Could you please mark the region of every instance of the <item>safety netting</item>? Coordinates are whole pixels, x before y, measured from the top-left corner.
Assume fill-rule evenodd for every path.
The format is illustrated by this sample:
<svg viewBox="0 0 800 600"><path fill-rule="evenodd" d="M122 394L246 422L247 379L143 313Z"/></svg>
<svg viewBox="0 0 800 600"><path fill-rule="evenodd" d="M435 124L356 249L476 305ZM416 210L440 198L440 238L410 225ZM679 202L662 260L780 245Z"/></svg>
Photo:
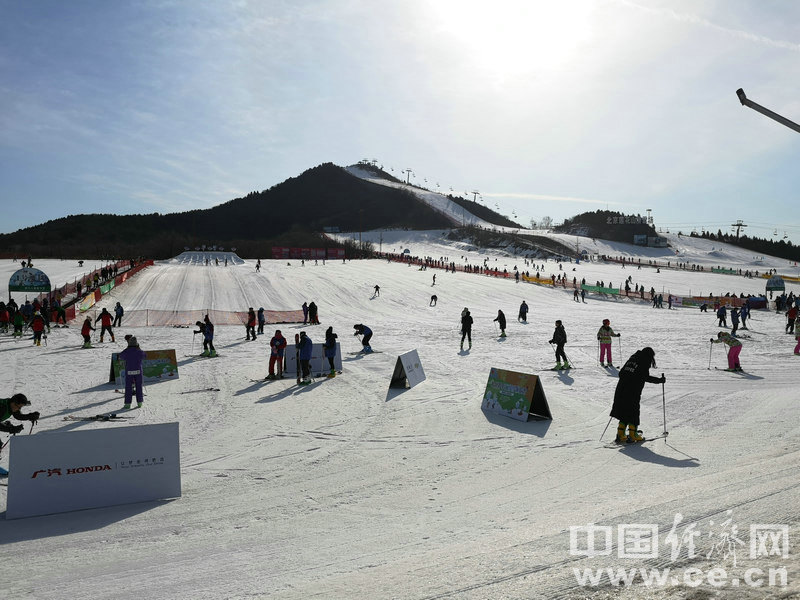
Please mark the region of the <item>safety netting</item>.
<svg viewBox="0 0 800 600"><path fill-rule="evenodd" d="M146 310L126 310L122 318L122 323L126 326L134 327L151 326L194 326L197 321L203 321L207 315L214 326L223 325L244 325L247 321L248 311L194 310L173 311L144 309ZM265 310L264 314L267 324L294 323L303 323L303 310L282 311L274 310Z"/></svg>

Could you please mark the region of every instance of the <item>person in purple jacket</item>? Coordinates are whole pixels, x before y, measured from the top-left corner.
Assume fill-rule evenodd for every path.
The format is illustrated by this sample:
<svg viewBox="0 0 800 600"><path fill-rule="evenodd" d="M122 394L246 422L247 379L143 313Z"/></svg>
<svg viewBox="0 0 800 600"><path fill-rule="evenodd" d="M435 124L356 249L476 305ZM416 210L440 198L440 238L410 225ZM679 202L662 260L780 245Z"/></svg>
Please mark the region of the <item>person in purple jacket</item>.
<svg viewBox="0 0 800 600"><path fill-rule="evenodd" d="M125 384L124 409L130 409L132 401L133 392L132 388L135 384L137 403L137 407L141 409L143 402L143 378L142 371L145 352L141 350L138 344L137 338L133 336L127 337L128 347L119 354L118 359L125 362Z"/></svg>

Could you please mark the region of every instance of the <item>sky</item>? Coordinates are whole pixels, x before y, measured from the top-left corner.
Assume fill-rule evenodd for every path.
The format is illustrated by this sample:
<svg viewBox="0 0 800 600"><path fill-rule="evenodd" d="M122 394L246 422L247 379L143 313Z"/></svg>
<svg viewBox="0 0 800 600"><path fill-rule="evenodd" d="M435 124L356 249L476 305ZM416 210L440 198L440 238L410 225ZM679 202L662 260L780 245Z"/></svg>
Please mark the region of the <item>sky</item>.
<svg viewBox="0 0 800 600"><path fill-rule="evenodd" d="M611 0L535 1L406 0L363 3L355 0L275 1L16 2L0 0L0 205L5 209L0 231L9 232L53 218L80 213L168 213L208 207L270 187L326 161L343 166L370 159L394 175L430 189L474 197L525 225L548 216L556 223L581 212L602 209L653 216L655 226L666 231L732 231L731 224L742 219L747 235L800 242L800 221L795 210L800 177L793 161L800 150L799 134L740 104L735 93L741 86L750 99L794 121L800 121L800 102L794 93L800 62L800 5L792 2Z"/></svg>

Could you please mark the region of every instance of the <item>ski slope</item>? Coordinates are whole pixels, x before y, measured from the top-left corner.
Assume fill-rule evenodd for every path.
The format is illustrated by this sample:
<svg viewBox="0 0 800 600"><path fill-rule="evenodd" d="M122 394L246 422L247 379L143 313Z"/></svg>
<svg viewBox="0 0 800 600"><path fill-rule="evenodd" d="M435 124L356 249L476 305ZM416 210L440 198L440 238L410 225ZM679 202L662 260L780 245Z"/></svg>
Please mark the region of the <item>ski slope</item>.
<svg viewBox="0 0 800 600"><path fill-rule="evenodd" d="M797 545L800 439L796 385L800 357L792 355L795 339L784 333L785 316L768 310L754 311L740 359L746 374L726 373L723 347L708 342L719 330L715 316L695 309L655 310L649 304L587 296L585 304L573 302L571 292L479 275L426 270L380 260L308 262L263 260L260 274L253 258L205 267L195 255L157 262L105 296L96 309L120 303L127 309L295 310L306 300L318 303L321 326L280 325L287 340L303 329L317 343L332 324L343 350L343 374L300 389L292 379L264 383L272 326L255 342L245 342L244 326L217 326L217 359L196 358L201 346L190 329L120 327L115 342L83 351L77 325L52 331L45 347L0 336L2 395L24 392L43 415L32 434L124 426L116 423L66 422L62 417L121 409L122 399L106 381L110 354L124 347L123 334L135 334L144 349L176 348L180 379L147 386L145 402L131 425L180 422L182 498L0 522L1 555L7 572L2 598L169 599L268 598L416 599L443 598L787 598L800 593L800 572L796 554L748 559L748 531L751 524L785 524ZM669 438L634 447L609 448L616 421L602 439L616 383L616 371L598 366L596 331L605 317L622 336L613 345L614 364L620 365L636 350L650 345L668 382L643 389L641 426L646 436L661 433L665 414ZM607 567L725 570L742 580L744 569L787 567L787 588L724 585L580 586L572 569ZM588 262L561 265L570 278L621 282L630 274L636 283L672 293L763 293L764 279ZM539 375L554 420L521 422L482 412L480 403L491 366ZM570 551L570 528L590 525L656 524L661 534L658 557L630 559L612 555L588 557ZM522 258L445 241L440 232L380 232L384 250L409 248L412 254L527 268ZM739 268L775 268L790 275L797 268L780 259L750 255L722 244L681 238L681 260ZM428 379L409 391L388 390L397 355L416 348ZM681 527L697 524L697 556L689 559L685 547L673 562L665 538L679 513ZM555 319L564 321L574 370L555 372L550 340ZM738 525L739 562L715 550L725 519ZM459 352L460 312L466 305L474 317L472 350ZM350 355L361 347L352 333L355 322L373 328L373 355ZM597 253L649 257L652 250L597 241ZM56 285L69 276L66 261L35 261ZM508 318L507 339L498 338L493 321L500 308ZM527 325L516 321L522 299L531 307ZM17 268L9 261L2 262L0 276ZM545 272L558 274L558 262L548 261ZM4 508L6 487L0 487L0 509Z"/></svg>

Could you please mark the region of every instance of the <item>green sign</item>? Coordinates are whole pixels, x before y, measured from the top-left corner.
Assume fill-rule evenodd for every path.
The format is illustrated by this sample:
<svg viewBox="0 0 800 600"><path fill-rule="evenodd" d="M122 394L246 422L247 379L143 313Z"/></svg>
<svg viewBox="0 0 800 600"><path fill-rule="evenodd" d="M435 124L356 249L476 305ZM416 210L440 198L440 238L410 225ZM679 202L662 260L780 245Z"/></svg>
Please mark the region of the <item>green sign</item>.
<svg viewBox="0 0 800 600"><path fill-rule="evenodd" d="M15 291L36 293L47 292L51 292L51 284L47 275L38 269L32 268L22 268L13 273L9 281L9 292Z"/></svg>
<svg viewBox="0 0 800 600"><path fill-rule="evenodd" d="M482 403L482 409L519 420L526 421L532 416L545 419L552 419L546 399L538 376L499 369L491 368Z"/></svg>

